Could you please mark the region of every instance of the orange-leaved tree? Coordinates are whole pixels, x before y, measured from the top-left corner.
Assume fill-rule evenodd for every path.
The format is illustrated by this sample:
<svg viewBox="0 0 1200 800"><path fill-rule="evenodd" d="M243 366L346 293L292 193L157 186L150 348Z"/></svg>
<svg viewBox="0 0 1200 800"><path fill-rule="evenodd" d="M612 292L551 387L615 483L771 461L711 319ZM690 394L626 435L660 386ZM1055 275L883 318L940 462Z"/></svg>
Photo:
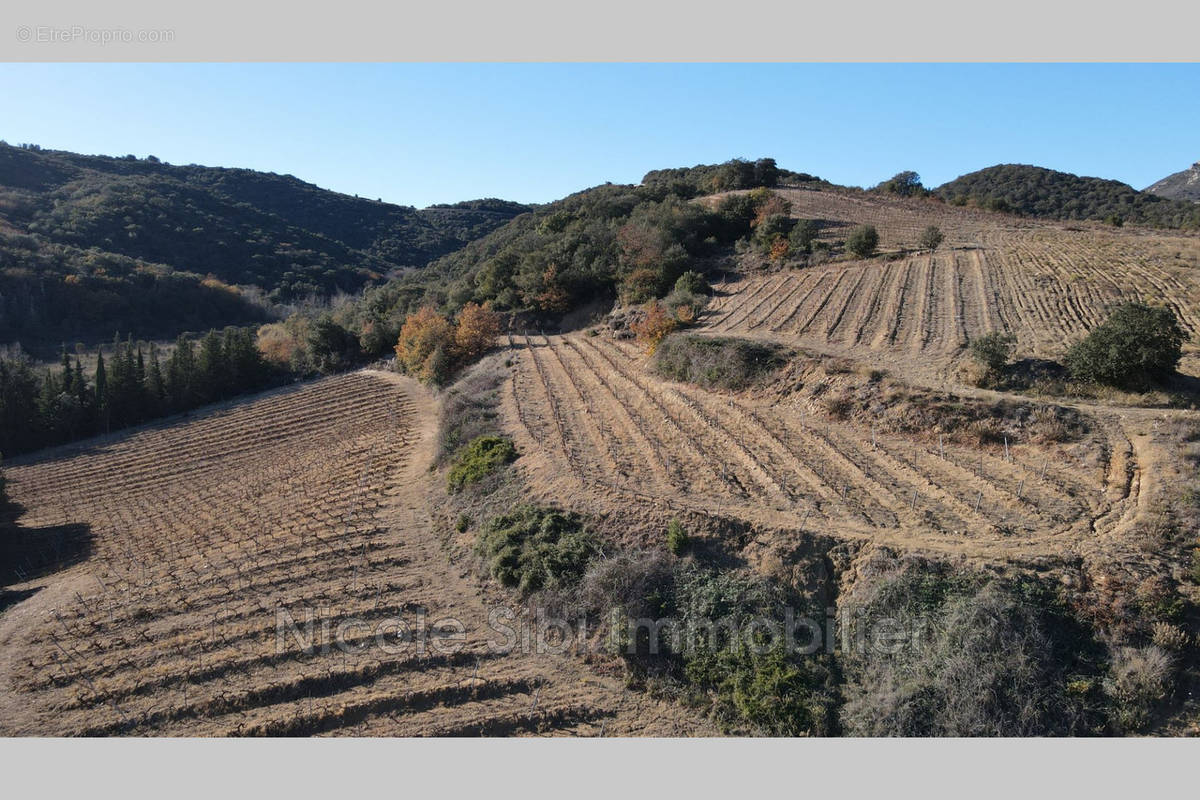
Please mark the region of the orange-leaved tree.
<svg viewBox="0 0 1200 800"><path fill-rule="evenodd" d="M678 327L679 323L659 300L655 299L644 305L644 316L629 326L648 353L653 353L664 338Z"/></svg>
<svg viewBox="0 0 1200 800"><path fill-rule="evenodd" d="M444 377L444 365L449 364L455 344L454 327L450 321L430 306L425 306L408 317L402 327L395 349L398 360L405 371L425 381L435 380L440 382Z"/></svg>
<svg viewBox="0 0 1200 800"><path fill-rule="evenodd" d="M490 302L482 305L469 301L459 313L454 336L459 358L465 361L472 361L493 347L500 332L500 316L490 308Z"/></svg>

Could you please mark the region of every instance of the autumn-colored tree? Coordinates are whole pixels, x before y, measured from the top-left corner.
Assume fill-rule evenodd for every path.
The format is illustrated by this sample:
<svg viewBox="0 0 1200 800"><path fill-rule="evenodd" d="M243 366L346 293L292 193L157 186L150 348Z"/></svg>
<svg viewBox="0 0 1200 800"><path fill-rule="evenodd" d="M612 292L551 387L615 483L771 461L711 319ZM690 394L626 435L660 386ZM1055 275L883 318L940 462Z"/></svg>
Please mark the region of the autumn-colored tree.
<svg viewBox="0 0 1200 800"><path fill-rule="evenodd" d="M791 214L791 203L778 194L767 189L758 189L750 193L755 209L755 215L751 223L751 227L756 227L770 217L778 215L785 217Z"/></svg>
<svg viewBox="0 0 1200 800"><path fill-rule="evenodd" d="M300 362L304 354L304 335L300 335L285 323L270 323L260 327L257 332L257 349L266 361L278 367L289 368Z"/></svg>
<svg viewBox="0 0 1200 800"><path fill-rule="evenodd" d="M645 224L629 223L618 229L617 240L620 251L620 264L626 268L632 270L656 268L663 259L668 242L663 230Z"/></svg>
<svg viewBox="0 0 1200 800"><path fill-rule="evenodd" d="M640 344L645 347L648 353L653 353L664 338L678 327L679 323L662 303L657 300L652 300L644 306L644 316L630 326Z"/></svg>
<svg viewBox="0 0 1200 800"><path fill-rule="evenodd" d="M500 332L500 316L490 308L490 302L480 305L469 301L459 313L454 335L455 344L460 358L469 361L475 359L493 347Z"/></svg>
<svg viewBox="0 0 1200 800"><path fill-rule="evenodd" d="M541 284L541 291L534 296L534 304L541 312L553 314L565 312L569 307L570 297L558 282L556 265L550 264L543 272Z"/></svg>
<svg viewBox="0 0 1200 800"><path fill-rule="evenodd" d="M645 302L653 298L658 294L661 277L660 273L656 270L648 268L641 268L635 270L625 278L622 284L621 290L625 303L638 303Z"/></svg>
<svg viewBox="0 0 1200 800"><path fill-rule="evenodd" d="M405 371L427 382L436 378L440 362L444 360L446 351L454 345L454 327L448 319L429 306L425 306L405 319L395 349L398 361ZM434 354L439 352L438 365L434 363Z"/></svg>
<svg viewBox="0 0 1200 800"><path fill-rule="evenodd" d="M770 247L769 256L773 261L779 261L785 258L788 254L790 250L790 245L788 239L781 236L776 238Z"/></svg>

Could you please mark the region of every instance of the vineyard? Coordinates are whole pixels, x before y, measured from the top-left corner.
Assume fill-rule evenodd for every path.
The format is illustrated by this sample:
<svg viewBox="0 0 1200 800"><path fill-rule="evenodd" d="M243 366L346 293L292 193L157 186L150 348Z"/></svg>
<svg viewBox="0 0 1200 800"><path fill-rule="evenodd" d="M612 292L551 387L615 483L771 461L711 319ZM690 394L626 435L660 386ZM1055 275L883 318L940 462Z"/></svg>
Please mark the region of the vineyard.
<svg viewBox="0 0 1200 800"><path fill-rule="evenodd" d="M835 238L857 222L878 226L882 248L899 256L759 275L721 286L705 320L710 329L784 341L905 369L905 374L933 379L949 377L971 339L995 331L1015 334L1018 352L1026 357L1054 358L1104 320L1108 307L1127 299L1169 305L1190 337L1200 332L1200 285L1194 270L1200 263L1200 238L1144 233L1117 233L1095 226L1071 228L1025 222L951 208L936 214L898 202L871 201L819 192L785 191L796 216L822 219L826 238ZM937 253L912 253L921 228L936 223L946 232L946 244ZM1196 361L1194 347L1185 359L1185 372Z"/></svg>
<svg viewBox="0 0 1200 800"><path fill-rule="evenodd" d="M34 530L84 522L90 529L87 557L73 567L27 584L30 597L0 618L2 733L54 735L442 735L678 733L681 715L590 674L571 657L494 653L482 593L466 566L452 564L427 512L431 485L426 478L437 414L427 392L391 373L359 372L281 391L171 427L157 428L10 466L11 494L30 510L21 524ZM391 618L407 627L391 630L408 646L380 649L369 625ZM342 631L347 647L321 647L329 630ZM442 618L462 622L460 647L455 644ZM301 633L278 636L281 610ZM303 639L305 619L314 620L315 638Z"/></svg>
<svg viewBox="0 0 1200 800"><path fill-rule="evenodd" d="M834 242L855 224L877 225L881 252L876 258L732 272L720 277L694 332L759 340L797 348L788 364L757 388L713 392L658 377L642 347L602 326L572 333L509 333L482 366L500 389L486 419L516 444L513 495L591 515L618 547L662 547L667 521L681 517L698 539L754 568L765 550L793 555L806 546L826 557L837 542L1037 569L1134 578L1169 568L1169 555L1144 534L1167 526L1164 498L1174 475L1185 475L1177 430L1195 411L1044 403L964 386L958 374L972 340L991 331L1015 334L1020 358L1057 358L1121 300L1139 299L1171 306L1189 336L1200 334L1200 237L1038 223L965 209L848 193L783 190L794 216L819 220L822 238ZM620 677L571 652L497 651L488 610L515 599L479 573L470 521L458 527L436 461L440 405L431 391L390 371L364 370L296 385L153 425L6 462L5 472L28 549L0 609L0 735L696 735L716 730L694 708L627 689ZM887 412L919 420L934 402L963 418L984 405L997 410L988 429L900 426ZM1061 435L1037 437L1009 425L1047 412ZM914 248L929 223L943 228L946 242L934 253ZM1188 344L1181 369L1196 376L1198 352ZM835 410L854 399L855 414Z"/></svg>
<svg viewBox="0 0 1200 800"><path fill-rule="evenodd" d="M922 437L882 435L868 427L834 421L751 397L717 395L649 376L636 349L600 336L517 336L513 346L520 359L506 404L518 443L536 456L523 460L533 473L530 483L555 495L587 493L580 505L619 508L638 501L671 512L686 511L716 519L736 519L764 529L824 534L988 557L1035 556L1063 552L1083 540L1105 536L1137 512L1139 483L1135 446L1116 423L1102 425L1090 447L1106 456L1095 463L1065 449L1015 443L983 447L952 443L936 435Z"/></svg>

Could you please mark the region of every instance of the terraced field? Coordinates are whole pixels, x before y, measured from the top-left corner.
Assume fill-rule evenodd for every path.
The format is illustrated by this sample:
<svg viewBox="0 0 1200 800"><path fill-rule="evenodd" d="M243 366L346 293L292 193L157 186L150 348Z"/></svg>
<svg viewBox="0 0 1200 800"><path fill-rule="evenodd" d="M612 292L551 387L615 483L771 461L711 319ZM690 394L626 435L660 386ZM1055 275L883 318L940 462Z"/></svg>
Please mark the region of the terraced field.
<svg viewBox="0 0 1200 800"><path fill-rule="evenodd" d="M616 508L642 503L745 521L765 529L816 532L989 557L1061 553L1109 532L1137 511L1138 465L1132 444L1115 421L1104 425L1098 437L1106 458L1088 464L1063 451L1014 444L1010 449L958 446L936 437L883 436L850 423L839 423L753 397L719 395L649 376L636 349L604 336L569 335L516 338L513 342L517 365L505 404L511 431L527 455L521 461L531 473L529 483L555 496L587 495L581 505Z"/></svg>
<svg viewBox="0 0 1200 800"><path fill-rule="evenodd" d="M836 236L855 221L878 224L884 249L913 249L922 225L937 222L947 233L947 244L938 252L842 263L757 275L721 287L705 318L709 329L789 342L874 363L886 363L905 375L930 379L950 378L971 339L996 330L1016 335L1021 357L1055 358L1104 319L1108 308L1123 300L1140 300L1172 307L1190 337L1200 333L1200 237L1111 231L1095 226L1073 228L1014 221L949 208L939 217L899 202L873 202L819 192L786 191L796 216L819 216L829 225L825 237ZM1183 369L1196 375L1200 370L1194 345L1188 347Z"/></svg>
<svg viewBox="0 0 1200 800"><path fill-rule="evenodd" d="M41 530L81 523L89 526L90 546L78 565L10 588L23 599L0 616L0 733L55 735L336 735L621 734L706 732L705 726L589 672L573 656L495 652L489 645L502 640L487 624L485 597L466 564L453 565L427 514L436 410L428 392L390 373L361 372L323 380L210 412L183 424L153 428L9 466L10 493L30 510L21 525ZM406 628L384 626L386 650L375 637L383 620L399 620ZM340 627L346 647L322 647ZM300 628L280 632L281 611ZM305 641L307 619L314 619L314 640Z"/></svg>

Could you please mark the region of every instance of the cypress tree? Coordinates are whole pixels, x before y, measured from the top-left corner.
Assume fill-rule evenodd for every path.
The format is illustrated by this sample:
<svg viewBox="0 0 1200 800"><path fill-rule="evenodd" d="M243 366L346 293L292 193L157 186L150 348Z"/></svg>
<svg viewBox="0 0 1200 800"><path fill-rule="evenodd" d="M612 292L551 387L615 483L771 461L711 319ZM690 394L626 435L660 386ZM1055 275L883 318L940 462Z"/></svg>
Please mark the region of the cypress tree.
<svg viewBox="0 0 1200 800"><path fill-rule="evenodd" d="M166 396L163 374L160 366L156 344L150 343L150 362L146 372L146 391L148 402L149 413L156 416L164 412Z"/></svg>
<svg viewBox="0 0 1200 800"><path fill-rule="evenodd" d="M108 387L102 348L100 348L97 355L97 364L95 376L95 402L98 418L98 426L101 431L108 432L109 426Z"/></svg>

